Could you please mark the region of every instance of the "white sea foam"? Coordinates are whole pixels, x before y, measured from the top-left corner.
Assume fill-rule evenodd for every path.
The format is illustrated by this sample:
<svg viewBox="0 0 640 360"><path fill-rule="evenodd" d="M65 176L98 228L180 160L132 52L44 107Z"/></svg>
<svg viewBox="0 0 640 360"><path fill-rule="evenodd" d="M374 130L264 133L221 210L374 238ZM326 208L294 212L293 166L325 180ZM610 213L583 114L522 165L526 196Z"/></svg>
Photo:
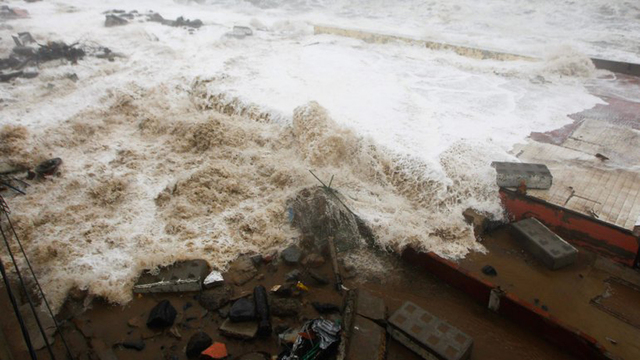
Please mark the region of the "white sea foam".
<svg viewBox="0 0 640 360"><path fill-rule="evenodd" d="M322 1L210 1L203 4L145 0L140 2L67 0L60 2L8 3L29 9L32 18L8 22L14 29L0 28L0 54L10 53L12 32L30 31L38 41L57 40L99 43L125 55L113 62L89 57L74 65L53 61L42 68L39 77L0 84L3 110L0 123L21 126L2 129L4 160L31 163L57 155L64 159L62 176L29 187L29 196L8 199L18 226L46 290L58 306L73 285L121 303L130 299L130 287L141 269L192 257L203 257L220 270L241 251L260 251L281 246L296 234L286 221L284 203L299 189L317 184L306 170L313 169L324 179L335 175L334 183L349 203L373 227L380 245L394 251L410 244L453 258L481 249L460 214L470 206L500 218L501 211L490 161L514 159L508 151L531 132L555 129L572 121L566 116L602 102L585 90L596 73L586 55L600 55L598 42L604 40L617 58L634 59L640 33L633 19L639 10L595 1L563 17L576 4L540 1L533 11L530 2L494 2L490 5L465 0L421 2ZM475 60L404 44L369 44L346 38L313 35L311 24L319 21L536 55L540 62ZM206 25L192 34L183 29L136 21L123 27L105 28L103 11L115 8L158 11L167 18L201 18ZM223 36L235 25L252 25L255 35L240 40ZM623 42L618 31L623 24L629 29ZM75 83L65 76L72 72L80 77Z"/></svg>

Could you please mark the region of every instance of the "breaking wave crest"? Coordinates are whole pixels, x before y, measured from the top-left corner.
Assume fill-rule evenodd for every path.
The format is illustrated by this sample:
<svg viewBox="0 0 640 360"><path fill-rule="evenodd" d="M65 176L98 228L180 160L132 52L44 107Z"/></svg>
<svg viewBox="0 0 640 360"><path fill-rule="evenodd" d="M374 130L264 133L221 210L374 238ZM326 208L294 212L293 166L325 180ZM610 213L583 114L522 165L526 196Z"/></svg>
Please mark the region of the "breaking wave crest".
<svg viewBox="0 0 640 360"><path fill-rule="evenodd" d="M372 227L379 247L397 252L410 245L454 258L482 248L461 215L466 208L473 207L500 219L502 214L489 161L507 155L490 153L479 144L457 142L441 155L438 164L431 164L390 151L344 127L337 125L321 105L311 102L296 108L290 120L223 94L211 95L198 80L187 90L164 86L146 90L134 86L108 95L104 102L114 104L109 108L87 110L38 136L39 149L49 156L60 156L65 160L60 175L34 184L26 195L9 199L15 222L52 303L58 308L63 302L68 291L75 286L120 304L131 298L131 287L142 269L164 265L187 258L203 258L220 270L241 253L266 251L284 246L298 235L287 221L286 202L301 189L319 184L307 170L313 170L322 180L334 177L333 185L344 197L345 202ZM34 164L29 154L36 136L23 129L4 128L0 136L12 138L11 147L14 161Z"/></svg>

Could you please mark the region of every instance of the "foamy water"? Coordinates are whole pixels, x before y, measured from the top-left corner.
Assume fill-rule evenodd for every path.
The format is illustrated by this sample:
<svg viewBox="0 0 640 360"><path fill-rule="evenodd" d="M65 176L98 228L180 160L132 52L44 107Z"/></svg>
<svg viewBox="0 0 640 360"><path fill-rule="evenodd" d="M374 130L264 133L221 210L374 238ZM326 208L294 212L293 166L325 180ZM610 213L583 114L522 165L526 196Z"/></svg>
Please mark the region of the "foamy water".
<svg viewBox="0 0 640 360"><path fill-rule="evenodd" d="M74 65L55 62L44 65L38 77L0 85L3 107L0 123L25 127L4 128L3 158L18 163L32 163L55 155L64 159L62 176L29 187L29 195L9 198L14 216L48 294L58 306L73 285L118 302L128 301L132 283L142 269L198 256L221 269L241 251L260 251L281 246L297 234L287 224L285 202L300 189L317 184L308 170L333 181L351 207L373 226L380 245L396 251L409 244L453 258L481 249L460 213L470 206L499 218L501 213L491 161L514 159L508 151L531 132L555 129L572 121L566 115L589 108L602 101L588 93L584 86L598 74L586 59L590 56L636 60L639 35L636 7L600 1L577 5L569 2L492 2L490 6L469 1L393 2L294 1L208 2L204 4L149 1L109 1L99 2L69 1L8 4L28 9L32 18L7 22L14 29L0 28L0 55L11 52L11 33L29 30L38 41L59 40L105 45L126 56L113 62L89 57ZM528 54L544 59L538 62L477 60L403 44L372 44L328 35L314 36L312 24L317 22L398 33L429 39ZM169 20L181 16L203 19L205 26L191 34L183 29L136 21L124 27L105 28L103 11L116 8L159 12ZM255 35L241 40L223 36L235 25L252 26ZM65 78L71 71L80 77L77 83ZM601 40L612 51L602 53Z"/></svg>

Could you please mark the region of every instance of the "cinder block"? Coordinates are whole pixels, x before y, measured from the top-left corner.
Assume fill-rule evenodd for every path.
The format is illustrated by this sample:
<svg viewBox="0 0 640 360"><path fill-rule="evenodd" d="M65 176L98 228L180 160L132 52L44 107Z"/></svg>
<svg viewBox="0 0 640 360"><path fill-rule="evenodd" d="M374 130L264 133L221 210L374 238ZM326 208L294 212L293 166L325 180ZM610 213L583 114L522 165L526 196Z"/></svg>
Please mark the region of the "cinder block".
<svg viewBox="0 0 640 360"><path fill-rule="evenodd" d="M492 165L496 170L497 176L496 174L497 185L501 187L516 187L520 186L523 180L527 188L532 189L549 189L552 184L552 176L546 165L542 164L519 163L505 162L493 162Z"/></svg>
<svg viewBox="0 0 640 360"><path fill-rule="evenodd" d="M203 281L207 274L209 269L208 264L205 260L191 260L189 261L177 262L172 265L160 269L158 274L153 274L147 271L142 274L133 289L133 293L155 293L178 292L201 291Z"/></svg>
<svg viewBox="0 0 640 360"><path fill-rule="evenodd" d="M512 224L513 229L516 231L516 240L520 245L548 268L554 270L570 265L577 259L578 250L550 230L535 218L528 218Z"/></svg>
<svg viewBox="0 0 640 360"><path fill-rule="evenodd" d="M474 340L469 336L453 326L429 313L412 302L405 302L389 319L387 330L392 337L425 359L430 360L442 359L449 360L464 360L470 357Z"/></svg>

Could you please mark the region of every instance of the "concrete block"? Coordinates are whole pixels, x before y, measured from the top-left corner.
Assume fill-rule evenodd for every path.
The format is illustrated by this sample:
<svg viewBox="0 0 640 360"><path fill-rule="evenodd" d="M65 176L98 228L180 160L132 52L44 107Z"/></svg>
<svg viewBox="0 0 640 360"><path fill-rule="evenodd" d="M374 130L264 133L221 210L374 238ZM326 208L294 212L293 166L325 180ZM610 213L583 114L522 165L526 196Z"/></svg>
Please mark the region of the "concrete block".
<svg viewBox="0 0 640 360"><path fill-rule="evenodd" d="M207 274L209 269L208 264L205 260L191 260L189 261L177 262L170 266L161 268L157 274L146 271L142 274L133 289L134 293L156 293L177 292L202 291L202 283Z"/></svg>
<svg viewBox="0 0 640 360"><path fill-rule="evenodd" d="M258 329L258 324L252 321L250 322L243 322L233 323L230 319L226 319L222 324L219 329L220 333L225 336L242 339L252 339L256 337Z"/></svg>
<svg viewBox="0 0 640 360"><path fill-rule="evenodd" d="M554 270L573 264L577 258L578 250L550 230L535 218L528 218L512 224L513 229L516 231L516 241L526 250L537 259L550 269Z"/></svg>
<svg viewBox="0 0 640 360"><path fill-rule="evenodd" d="M497 185L501 187L519 187L522 181L524 181L527 188L532 189L549 189L552 184L552 176L546 165L542 164L519 163L505 162L493 162L492 165L496 170L497 176L496 174Z"/></svg>
<svg viewBox="0 0 640 360"><path fill-rule="evenodd" d="M386 352L386 334L384 328L371 321L361 316L356 316L354 320L349 342L346 359L351 360L381 360L385 358Z"/></svg>
<svg viewBox="0 0 640 360"><path fill-rule="evenodd" d="M460 360L469 359L474 341L471 337L444 321L438 318L411 302L405 302L389 319L387 330L392 337L425 359L432 360L440 359L451 360Z"/></svg>

